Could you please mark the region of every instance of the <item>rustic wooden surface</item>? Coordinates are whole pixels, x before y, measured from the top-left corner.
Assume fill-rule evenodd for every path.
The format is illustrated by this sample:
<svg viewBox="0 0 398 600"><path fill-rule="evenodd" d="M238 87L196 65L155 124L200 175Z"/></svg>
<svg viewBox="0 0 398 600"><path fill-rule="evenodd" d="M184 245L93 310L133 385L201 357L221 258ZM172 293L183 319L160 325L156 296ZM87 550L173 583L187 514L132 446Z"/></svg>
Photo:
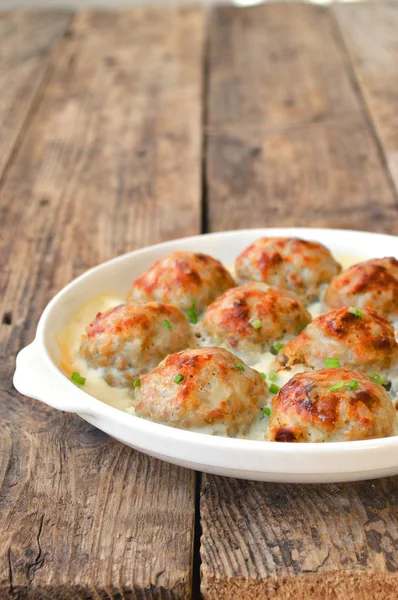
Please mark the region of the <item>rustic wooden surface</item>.
<svg viewBox="0 0 398 600"><path fill-rule="evenodd" d="M0 16L0 222L1 357L0 372L0 598L97 598L199 598L198 550L201 542L201 588L204 599L387 600L398 597L398 478L353 484L306 486L262 484L204 475L195 493L195 474L143 456L113 441L78 418L66 415L19 396L10 384L16 352L32 339L40 311L57 290L88 267L136 247L205 230L266 225L326 225L398 233L396 102L397 98L398 7L378 3L333 8L282 4L248 8L218 7L211 13L207 35L199 8L138 9L125 13L12 13ZM199 540L199 516L204 535Z"/></svg>
<svg viewBox="0 0 398 600"><path fill-rule="evenodd" d="M209 231L247 226L318 225L398 233L398 200L385 157L395 143L385 148L390 127L392 132L397 119L393 109L396 80L388 87L387 74L397 69L398 28L388 25L390 54L385 48L377 54L378 70L386 98L391 91L390 105L369 111L338 27L330 9L306 5L297 6L273 5L241 10L227 6L216 10L210 23L209 82L206 166ZM389 600L398 597L398 478L355 484L306 486L256 483L203 475L201 498L201 518L202 596L208 600L227 600L231 598L317 600L324 598L343 600ZM351 38L351 21L356 23L351 44L364 55L367 40L374 30L381 40L386 21L385 8L357 6L338 7L339 21L346 23L345 39ZM355 67L368 74L368 65L357 58ZM374 126L370 120L378 114L381 125ZM372 56L372 44L365 57ZM398 5L390 11L398 14Z"/></svg>
<svg viewBox="0 0 398 600"><path fill-rule="evenodd" d="M1 344L0 515L0 598L38 598L190 598L195 499L195 473L149 458L115 442L77 417L59 413L18 395L11 382L16 352L32 339L39 314L53 294L74 277L94 264L139 246L200 231L202 76L203 23L201 11L194 8L163 10L137 10L127 14L83 13L75 16L70 29L51 57L51 64L36 95L36 107L4 178L0 193L2 233L0 242L2 306Z"/></svg>

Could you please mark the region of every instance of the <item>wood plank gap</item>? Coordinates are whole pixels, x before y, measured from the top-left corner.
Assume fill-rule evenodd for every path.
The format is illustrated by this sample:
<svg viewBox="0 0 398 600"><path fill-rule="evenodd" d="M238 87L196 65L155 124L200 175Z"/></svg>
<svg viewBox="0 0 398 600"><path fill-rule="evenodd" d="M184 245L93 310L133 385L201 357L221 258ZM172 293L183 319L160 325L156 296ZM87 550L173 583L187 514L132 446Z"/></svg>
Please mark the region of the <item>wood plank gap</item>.
<svg viewBox="0 0 398 600"><path fill-rule="evenodd" d="M359 104L370 134L374 139L378 154L394 197L398 207L398 191L392 174L389 165L382 141L379 136L371 114L370 108L362 91L362 88L353 63L352 58L340 25L336 16L333 10L329 9L329 15L333 24L338 45L341 49L342 58L350 81L354 92L358 99Z"/></svg>
<svg viewBox="0 0 398 600"><path fill-rule="evenodd" d="M19 149L22 141L32 119L37 111L42 99L43 98L46 86L51 76L52 71L54 67L54 54L56 54L57 49L70 32L74 17L76 16L71 12L69 20L64 32L58 41L50 51L47 64L42 74L41 79L35 92L30 105L23 120L19 131L16 136L12 149L7 159L2 172L0 174L0 192L6 179L9 169L12 164Z"/></svg>
<svg viewBox="0 0 398 600"><path fill-rule="evenodd" d="M201 600L201 594L200 590L201 580L201 556L200 551L202 531L200 509L200 505L202 481L202 473L198 471L195 474L195 526L194 531L193 554L192 581L192 600Z"/></svg>
<svg viewBox="0 0 398 600"><path fill-rule="evenodd" d="M201 165L202 173L201 182L202 186L201 193L201 233L208 233L208 197L207 174L207 158L208 140L207 133L209 113L209 108L210 54L209 18L209 17L211 12L207 14L204 34L203 61L202 104L202 158Z"/></svg>

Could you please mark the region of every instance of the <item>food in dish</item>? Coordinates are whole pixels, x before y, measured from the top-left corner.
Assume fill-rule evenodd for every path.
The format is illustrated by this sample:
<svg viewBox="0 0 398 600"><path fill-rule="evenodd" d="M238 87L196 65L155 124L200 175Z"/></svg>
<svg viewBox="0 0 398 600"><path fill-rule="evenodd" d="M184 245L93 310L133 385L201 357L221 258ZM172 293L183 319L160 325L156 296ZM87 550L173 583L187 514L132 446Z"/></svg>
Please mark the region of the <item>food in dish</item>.
<svg viewBox="0 0 398 600"><path fill-rule="evenodd" d="M358 371L336 368L301 373L294 376L272 400L272 411L266 435L266 440L278 442L329 442L359 440L391 436L395 431L395 411L389 395L383 387Z"/></svg>
<svg viewBox="0 0 398 600"><path fill-rule="evenodd" d="M228 290L215 300L207 309L198 327L201 336L210 345L221 345L241 356L258 357L261 353L272 350L275 342L291 338L299 333L311 320L311 315L304 306L296 299L270 287L263 283L252 282Z"/></svg>
<svg viewBox="0 0 398 600"><path fill-rule="evenodd" d="M360 308L373 308L393 321L398 320L398 261L390 256L379 259L373 259L354 265L334 278L330 283L326 290L323 301L326 308L337 308L343 306L356 306Z"/></svg>
<svg viewBox="0 0 398 600"><path fill-rule="evenodd" d="M389 321L372 309L360 309L356 307L343 307L337 309L333 309L317 317L296 337L287 343L279 354L277 360L278 368L284 369L299 365L312 369L323 369L326 361L338 361L340 366L358 370L370 374L375 372L386 377L389 372L396 375L398 368L398 346L395 336L394 328Z"/></svg>
<svg viewBox="0 0 398 600"><path fill-rule="evenodd" d="M158 367L140 379L138 384L132 390L132 403L136 415L171 426L199 430L211 427L211 432L223 435L234 436L247 432L268 400L267 386L259 373L241 362L232 354L223 348L200 348L186 350L169 356L160 363Z"/></svg>
<svg viewBox="0 0 398 600"><path fill-rule="evenodd" d="M227 289L236 285L232 276L221 262L205 254L179 251L181 252L174 252L158 261L147 271L133 282L128 298L129 303L137 304L152 301L159 301L175 305L184 311L192 311L195 316L200 313L219 295Z"/></svg>
<svg viewBox="0 0 398 600"><path fill-rule="evenodd" d="M152 302L144 305L132 305L122 304L103 312L99 312L82 337L80 349L80 354L87 362L90 367L102 370L104 380L111 386L131 386L138 375L147 372L156 367L163 358L169 354L190 346L195 346L195 338L184 314L176 307L157 302Z"/></svg>
<svg viewBox="0 0 398 600"><path fill-rule="evenodd" d="M256 240L237 257L235 265L237 278L240 284L249 281L259 281L291 292L304 302L310 303L316 300L319 295L322 285L327 283L341 271L341 266L333 257L329 250L320 243L293 238L273 238L265 237Z"/></svg>

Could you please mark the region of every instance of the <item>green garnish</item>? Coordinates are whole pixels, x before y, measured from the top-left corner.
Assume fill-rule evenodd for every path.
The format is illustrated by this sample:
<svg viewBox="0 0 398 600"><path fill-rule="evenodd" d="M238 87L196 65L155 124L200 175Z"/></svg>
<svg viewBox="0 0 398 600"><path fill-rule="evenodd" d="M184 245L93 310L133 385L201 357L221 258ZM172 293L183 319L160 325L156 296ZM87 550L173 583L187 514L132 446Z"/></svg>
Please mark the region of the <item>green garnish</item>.
<svg viewBox="0 0 398 600"><path fill-rule="evenodd" d="M347 386L349 390L355 390L358 386L358 382L355 380L351 380L348 384Z"/></svg>
<svg viewBox="0 0 398 600"><path fill-rule="evenodd" d="M266 378L266 374L263 372L259 372L260 376L265 380Z"/></svg>
<svg viewBox="0 0 398 600"><path fill-rule="evenodd" d="M336 368L340 367L340 363L339 359L331 358L325 358L324 363L326 368Z"/></svg>
<svg viewBox="0 0 398 600"><path fill-rule="evenodd" d="M262 322L258 319L253 319L255 320L250 320L250 323L255 330L260 329L262 325Z"/></svg>
<svg viewBox="0 0 398 600"><path fill-rule="evenodd" d="M272 382L272 381L276 381L278 376L276 372L272 370L271 370L268 375L268 379Z"/></svg>
<svg viewBox="0 0 398 600"><path fill-rule="evenodd" d="M269 418L271 415L271 409L268 407L264 407L263 410L264 414Z"/></svg>
<svg viewBox="0 0 398 600"><path fill-rule="evenodd" d="M174 381L178 384L184 379L183 375L179 374L175 377Z"/></svg>
<svg viewBox="0 0 398 600"><path fill-rule="evenodd" d="M345 386L345 382L344 381L340 381L329 388L329 391L333 392L341 389Z"/></svg>
<svg viewBox="0 0 398 600"><path fill-rule="evenodd" d="M244 365L241 363L236 363L236 365L235 365L237 369L241 370L239 371L244 371L245 369Z"/></svg>
<svg viewBox="0 0 398 600"><path fill-rule="evenodd" d="M85 384L86 380L86 378L82 376L77 372L73 372L71 376L71 380L78 385L84 386L83 385Z"/></svg>
<svg viewBox="0 0 398 600"><path fill-rule="evenodd" d="M135 379L133 384L134 388L139 387L140 385L140 378L136 378L138 379Z"/></svg>
<svg viewBox="0 0 398 600"><path fill-rule="evenodd" d="M172 330L172 328L170 322L166 319L164 319L163 323L166 328L170 331Z"/></svg>
<svg viewBox="0 0 398 600"><path fill-rule="evenodd" d="M277 353L284 347L284 343L278 342L277 342L273 344L272 349L276 353Z"/></svg>
<svg viewBox="0 0 398 600"><path fill-rule="evenodd" d="M275 383L271 383L270 387L269 385L269 391L273 394L278 394L281 388L277 385Z"/></svg>
<svg viewBox="0 0 398 600"><path fill-rule="evenodd" d="M374 371L371 375L370 373L370 378L376 383L383 385L384 382L385 384L386 378L375 372Z"/></svg>
<svg viewBox="0 0 398 600"><path fill-rule="evenodd" d="M198 318L196 310L196 301L194 300L193 299L191 308L189 308L186 312L186 314L189 320L192 324L196 324L198 322Z"/></svg>
<svg viewBox="0 0 398 600"><path fill-rule="evenodd" d="M304 325L300 328L299 333L300 333L306 329L307 328L307 324Z"/></svg>
<svg viewBox="0 0 398 600"><path fill-rule="evenodd" d="M356 307L349 307L347 311L354 315L358 318L362 318L363 314L361 310Z"/></svg>

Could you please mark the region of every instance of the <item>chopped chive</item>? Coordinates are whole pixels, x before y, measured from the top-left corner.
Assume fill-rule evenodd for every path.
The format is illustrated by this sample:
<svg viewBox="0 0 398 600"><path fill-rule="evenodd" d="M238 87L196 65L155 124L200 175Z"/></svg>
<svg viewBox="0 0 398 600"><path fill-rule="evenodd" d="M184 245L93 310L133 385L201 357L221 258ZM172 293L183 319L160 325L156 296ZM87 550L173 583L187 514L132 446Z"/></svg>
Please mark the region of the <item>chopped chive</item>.
<svg viewBox="0 0 398 600"><path fill-rule="evenodd" d="M163 323L166 328L170 331L172 330L172 328L170 322L166 319L164 319Z"/></svg>
<svg viewBox="0 0 398 600"><path fill-rule="evenodd" d="M250 320L250 323L255 330L256 330L262 327L262 322L258 319L252 319L254 320Z"/></svg>
<svg viewBox="0 0 398 600"><path fill-rule="evenodd" d="M354 315L358 318L362 318L363 314L361 310L356 307L349 307L347 311Z"/></svg>
<svg viewBox="0 0 398 600"><path fill-rule="evenodd" d="M268 375L268 378L271 382L275 382L276 381L278 376L276 372L272 370L271 370Z"/></svg>
<svg viewBox="0 0 398 600"><path fill-rule="evenodd" d="M275 342L277 343L274 343L271 349L271 352L274 354L278 354L278 353L284 346L284 344L280 342Z"/></svg>
<svg viewBox="0 0 398 600"><path fill-rule="evenodd" d="M178 384L184 379L183 375L179 374L175 377L174 381Z"/></svg>
<svg viewBox="0 0 398 600"><path fill-rule="evenodd" d="M266 374L263 372L259 372L260 376L265 380L266 378Z"/></svg>
<svg viewBox="0 0 398 600"><path fill-rule="evenodd" d="M236 363L236 365L235 365L237 369L241 370L239 371L244 371L245 369L244 365L241 363Z"/></svg>
<svg viewBox="0 0 398 600"><path fill-rule="evenodd" d="M77 372L73 372L71 376L71 380L75 383L82 386L85 384L86 380L86 378L82 376Z"/></svg>
<svg viewBox="0 0 398 600"><path fill-rule="evenodd" d="M271 383L269 387L269 391L273 394L278 394L281 388L277 385L275 383Z"/></svg>
<svg viewBox="0 0 398 600"><path fill-rule="evenodd" d="M355 380L351 380L348 384L347 386L349 390L355 390L358 386L358 382Z"/></svg>
<svg viewBox="0 0 398 600"><path fill-rule="evenodd" d="M344 381L340 381L329 388L329 391L333 392L341 389L345 386L345 382Z"/></svg>
<svg viewBox="0 0 398 600"><path fill-rule="evenodd" d="M133 384L134 388L139 387L140 385L140 378L136 378L138 379L135 379Z"/></svg>
<svg viewBox="0 0 398 600"><path fill-rule="evenodd" d="M186 312L186 314L189 320L192 324L196 324L198 322L198 318L196 310L196 301L194 300L193 299L191 308L189 308Z"/></svg>
<svg viewBox="0 0 398 600"><path fill-rule="evenodd" d="M307 328L307 324L304 325L300 328L299 333L300 333L306 329Z"/></svg>
<svg viewBox="0 0 398 600"><path fill-rule="evenodd" d="M271 415L271 409L268 407L264 407L263 409L263 413L269 418Z"/></svg>
<svg viewBox="0 0 398 600"><path fill-rule="evenodd" d="M340 367L340 363L339 359L331 358L325 358L324 363L326 368L336 368Z"/></svg>
<svg viewBox="0 0 398 600"><path fill-rule="evenodd" d="M374 371L371 375L370 373L370 378L376 383L383 385L384 382L385 384L386 378L375 372Z"/></svg>

